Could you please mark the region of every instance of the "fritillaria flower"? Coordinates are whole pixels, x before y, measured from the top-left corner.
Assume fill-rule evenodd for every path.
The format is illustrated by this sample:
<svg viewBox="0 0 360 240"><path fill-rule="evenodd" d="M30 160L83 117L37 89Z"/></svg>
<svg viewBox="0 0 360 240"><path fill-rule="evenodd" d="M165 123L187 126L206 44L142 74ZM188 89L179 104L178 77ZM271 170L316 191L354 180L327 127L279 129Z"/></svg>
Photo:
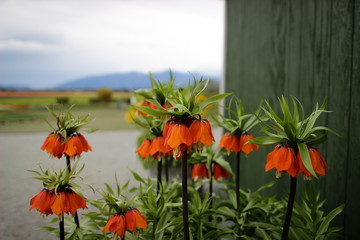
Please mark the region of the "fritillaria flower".
<svg viewBox="0 0 360 240"><path fill-rule="evenodd" d="M82 152L85 152L92 151L92 149L90 145L88 143L84 136L79 133L76 133L69 137L68 136L66 143L65 142L64 154L70 157L80 156Z"/></svg>
<svg viewBox="0 0 360 240"><path fill-rule="evenodd" d="M249 140L253 139L254 138L252 134L246 133L244 134L242 134L240 138L240 143L239 143L241 147L241 151L246 154L247 157L253 150L258 151L259 147L259 146L249 142Z"/></svg>
<svg viewBox="0 0 360 240"><path fill-rule="evenodd" d="M215 163L214 163L212 167L213 167L212 172L212 174L215 180L218 180L220 178L231 177L230 173L220 165Z"/></svg>
<svg viewBox="0 0 360 240"><path fill-rule="evenodd" d="M322 156L320 152L320 151L313 147L309 147L308 150L312 165L313 168L315 172L323 177L325 176L325 167L328 168L329 168ZM299 163L300 172L302 172L305 180L311 180L313 176L312 175L306 168L303 163L301 157L299 153L298 152L297 156Z"/></svg>
<svg viewBox="0 0 360 240"><path fill-rule="evenodd" d="M295 155L294 150L286 144L282 143L278 144L274 147L274 151L268 154L267 157L267 162L265 168L266 173L268 170L273 169L277 169L276 173L276 177L278 178L283 174L287 172L288 173L293 177L297 177L297 176L299 172L298 160L296 156Z"/></svg>
<svg viewBox="0 0 360 240"><path fill-rule="evenodd" d="M202 150L203 146L203 145L210 146L215 139L214 139L211 128L210 123L205 119L201 120L195 119L190 126L189 130L192 136L192 143L196 145L196 149L200 151Z"/></svg>
<svg viewBox="0 0 360 240"><path fill-rule="evenodd" d="M208 170L205 164L195 164L192 170L192 179L195 179L193 178L198 177L200 180L202 177L209 178L209 175Z"/></svg>
<svg viewBox="0 0 360 240"><path fill-rule="evenodd" d="M220 139L220 143L218 146L218 148L223 147L227 150L228 155L230 155L230 152L233 151L234 153L238 153L241 149L239 138L238 136L234 134L230 136L230 132L226 132L222 138Z"/></svg>
<svg viewBox="0 0 360 240"><path fill-rule="evenodd" d="M185 124L183 124L173 123L168 130L166 135L165 142L168 146L170 146L173 151L174 158L179 158L182 154L182 152L191 147L193 139L191 134L189 130Z"/></svg>
<svg viewBox="0 0 360 240"><path fill-rule="evenodd" d="M32 198L30 202L31 207L30 210L34 208L40 212L40 213L48 215L51 214L61 215L64 212L68 214L71 213L73 216L79 207L83 209L87 208L86 204L86 200L80 196L71 189L67 188L55 194L53 190L49 190L44 188L41 192Z"/></svg>
<svg viewBox="0 0 360 240"><path fill-rule="evenodd" d="M142 143L139 147L137 151L136 151L141 158L143 158L148 161L149 159L150 154L151 140L147 139L144 139Z"/></svg>
<svg viewBox="0 0 360 240"><path fill-rule="evenodd" d="M49 153L54 157L56 157L60 159L62 157L65 146L64 141L65 139L60 134L50 133L45 140L41 148L44 152L45 150Z"/></svg>
<svg viewBox="0 0 360 240"><path fill-rule="evenodd" d="M165 144L165 140L164 137L160 136L162 137L157 137L152 140L150 147L150 155L152 156L159 161L161 161L162 156L166 155L168 153L172 150L171 149L169 146Z"/></svg>
<svg viewBox="0 0 360 240"><path fill-rule="evenodd" d="M102 231L105 232L114 232L115 234L114 239L116 239L119 235L121 239L122 238L124 237L126 230L132 231L137 227L142 229L146 229L147 225L147 221L145 217L140 213L138 209L130 208L125 214L121 213L116 213L110 217Z"/></svg>
<svg viewBox="0 0 360 240"><path fill-rule="evenodd" d="M54 202L51 206L51 209L53 213L57 215L61 215L63 212L69 214L70 212L73 216L77 210L77 209L81 208L83 209L87 208L86 204L86 200L80 196L72 190L68 188L65 189L57 193L57 197L56 197Z"/></svg>
<svg viewBox="0 0 360 240"><path fill-rule="evenodd" d="M45 150L53 156L58 158L60 159L63 155L64 154L70 157L80 156L82 152L87 152L92 150L91 146L88 143L84 136L79 133L76 133L68 137L67 138L66 142L64 137L60 134L50 133L45 140L41 148L44 152Z"/></svg>
<svg viewBox="0 0 360 240"><path fill-rule="evenodd" d="M31 199L30 204L31 205L30 210L31 210L34 208L42 214L45 214L47 217L49 214L53 214L51 207L53 204L55 200L56 196L52 190L49 190L45 188L42 190L36 195Z"/></svg>

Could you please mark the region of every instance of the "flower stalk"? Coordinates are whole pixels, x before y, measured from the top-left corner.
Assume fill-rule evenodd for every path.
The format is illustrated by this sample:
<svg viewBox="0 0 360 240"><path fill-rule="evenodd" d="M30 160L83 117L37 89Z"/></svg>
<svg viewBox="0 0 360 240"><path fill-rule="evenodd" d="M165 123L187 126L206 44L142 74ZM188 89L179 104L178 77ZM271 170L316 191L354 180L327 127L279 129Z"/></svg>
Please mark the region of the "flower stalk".
<svg viewBox="0 0 360 240"><path fill-rule="evenodd" d="M296 191L296 187L297 177L294 177L290 176L290 190L287 208L284 225L283 224L282 240L286 240L287 239L290 225L293 208Z"/></svg>
<svg viewBox="0 0 360 240"><path fill-rule="evenodd" d="M184 238L185 240L189 240L189 232L188 213L188 204L187 185L187 148L186 150L182 152L182 193L183 213L183 218L184 234Z"/></svg>
<svg viewBox="0 0 360 240"><path fill-rule="evenodd" d="M77 210L74 215L74 221L76 224L78 229L79 228L80 228L79 218L78 215ZM71 172L71 169L70 156L66 155L66 163L69 173Z"/></svg>
<svg viewBox="0 0 360 240"><path fill-rule="evenodd" d="M59 225L60 236L60 240L65 240L64 224L64 216L63 214L58 218L60 218Z"/></svg>
<svg viewBox="0 0 360 240"><path fill-rule="evenodd" d="M239 213L240 211L240 150L236 155L236 208Z"/></svg>
<svg viewBox="0 0 360 240"><path fill-rule="evenodd" d="M157 160L157 195L159 195L160 191L160 189L162 182L161 176L162 172L162 160L161 158L158 162ZM159 203L160 202L156 203L159 204Z"/></svg>
<svg viewBox="0 0 360 240"><path fill-rule="evenodd" d="M166 182L169 182L169 178L168 167L168 160L166 156L164 157L165 171L165 176Z"/></svg>
<svg viewBox="0 0 360 240"><path fill-rule="evenodd" d="M213 201L212 197L213 191L213 176L212 165L212 161L210 161L210 177L209 190L210 206L209 208L212 209ZM209 222L213 221L212 220L212 216L210 214L209 216Z"/></svg>

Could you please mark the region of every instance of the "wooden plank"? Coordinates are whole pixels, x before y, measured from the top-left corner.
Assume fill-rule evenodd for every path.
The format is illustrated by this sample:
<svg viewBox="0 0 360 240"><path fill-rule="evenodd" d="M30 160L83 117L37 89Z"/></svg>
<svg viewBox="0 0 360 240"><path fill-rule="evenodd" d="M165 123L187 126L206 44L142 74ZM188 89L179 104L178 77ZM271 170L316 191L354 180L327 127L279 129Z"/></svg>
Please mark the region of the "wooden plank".
<svg viewBox="0 0 360 240"><path fill-rule="evenodd" d="M327 159L329 166L333 166L329 170L326 179L326 184L325 188L327 200L324 206L327 211L333 209L342 203L346 203L346 192L347 174L348 166L347 162L348 156L348 124L350 100L351 65L352 41L352 10L350 1L340 0L334 0L332 4L332 17L331 40L331 52L329 82L329 108L335 112L328 119L328 124L330 128L340 133L342 137L329 136L327 147ZM334 224L338 226L343 226L345 222L345 215L343 214L334 219Z"/></svg>
<svg viewBox="0 0 360 240"><path fill-rule="evenodd" d="M359 122L360 118L360 48L360 0L354 1L353 14L353 22L352 51L352 65L351 88L351 100L349 122L348 140L349 145L348 152L348 170L347 174L346 197L347 202L345 212L345 234L344 239L358 239L358 233L359 223L358 218L360 215L360 209L358 205L360 201L360 187L358 186L359 182L360 168L360 159L358 151L360 140L360 126Z"/></svg>

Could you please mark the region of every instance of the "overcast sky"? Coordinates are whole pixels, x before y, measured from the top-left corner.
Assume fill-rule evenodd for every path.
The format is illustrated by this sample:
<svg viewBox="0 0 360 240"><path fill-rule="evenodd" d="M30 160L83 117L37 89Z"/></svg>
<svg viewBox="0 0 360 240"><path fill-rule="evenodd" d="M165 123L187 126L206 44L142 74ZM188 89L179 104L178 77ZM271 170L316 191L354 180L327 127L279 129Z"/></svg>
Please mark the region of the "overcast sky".
<svg viewBox="0 0 360 240"><path fill-rule="evenodd" d="M222 70L223 57L224 19L224 0L218 0L76 0L0 0L0 84L29 86L35 88L48 88L79 77L109 73L136 71L147 72L163 71L170 67L177 71L184 71L199 72L209 74L220 74Z"/></svg>

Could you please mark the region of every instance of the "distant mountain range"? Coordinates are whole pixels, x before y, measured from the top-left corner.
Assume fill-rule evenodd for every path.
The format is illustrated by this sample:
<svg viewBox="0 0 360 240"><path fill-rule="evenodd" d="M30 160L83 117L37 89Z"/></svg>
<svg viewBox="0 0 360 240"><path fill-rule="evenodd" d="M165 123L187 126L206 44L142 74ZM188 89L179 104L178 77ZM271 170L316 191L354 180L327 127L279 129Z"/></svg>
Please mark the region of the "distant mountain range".
<svg viewBox="0 0 360 240"><path fill-rule="evenodd" d="M94 90L105 87L118 90L133 90L141 88L150 88L151 84L149 74L147 74L136 72L132 72L128 73L117 73L104 75L92 76L82 78L73 80L55 87L54 90ZM181 85L186 86L190 78L192 80L194 75L197 80L202 76L205 78L209 78L214 81L219 82L220 80L220 76L210 76L204 75L197 73L193 73L173 72L173 76L175 77L175 83L181 86ZM155 79L155 80L159 80L162 82L168 81L170 77L169 71L162 72L158 72L152 73Z"/></svg>

